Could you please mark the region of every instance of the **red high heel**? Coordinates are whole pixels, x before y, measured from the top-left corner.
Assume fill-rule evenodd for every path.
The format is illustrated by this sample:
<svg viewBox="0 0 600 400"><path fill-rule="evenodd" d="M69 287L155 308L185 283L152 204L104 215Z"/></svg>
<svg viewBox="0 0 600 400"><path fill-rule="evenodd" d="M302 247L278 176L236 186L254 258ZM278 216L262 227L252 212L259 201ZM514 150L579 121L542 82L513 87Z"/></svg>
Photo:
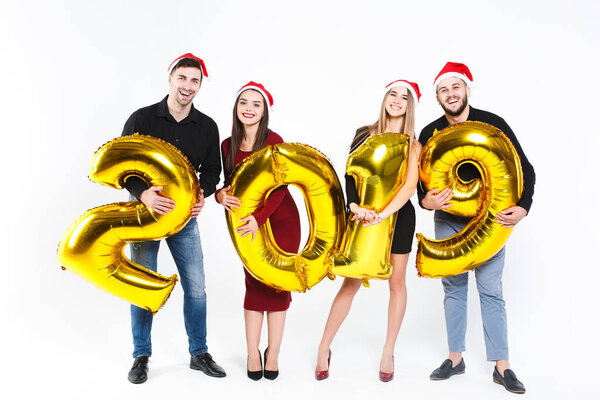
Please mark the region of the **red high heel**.
<svg viewBox="0 0 600 400"><path fill-rule="evenodd" d="M327 362L327 369L322 371L315 371L315 379L318 380L323 380L328 378L329 376L329 368L331 356L331 350L329 350L329 354Z"/></svg>
<svg viewBox="0 0 600 400"><path fill-rule="evenodd" d="M379 379L383 382L388 382L394 379L394 372L392 371L391 373L387 373L380 370L379 373ZM394 363L394 356L392 356L392 359Z"/></svg>

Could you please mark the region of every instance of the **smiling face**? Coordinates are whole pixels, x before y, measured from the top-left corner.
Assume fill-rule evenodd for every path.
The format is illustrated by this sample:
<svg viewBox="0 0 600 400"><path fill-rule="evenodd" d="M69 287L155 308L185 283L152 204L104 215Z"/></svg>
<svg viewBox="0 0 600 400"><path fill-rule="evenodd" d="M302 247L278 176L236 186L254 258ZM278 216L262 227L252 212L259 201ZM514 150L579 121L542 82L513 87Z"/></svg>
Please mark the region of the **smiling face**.
<svg viewBox="0 0 600 400"><path fill-rule="evenodd" d="M237 110L236 114L241 123L246 126L251 126L259 123L263 116L265 111L265 105L263 95L256 91L250 89L241 93L237 102Z"/></svg>
<svg viewBox="0 0 600 400"><path fill-rule="evenodd" d="M200 69L193 67L180 67L175 69L169 77L169 87L170 85L169 97L174 99L180 106L185 107L190 104L197 93L201 85L202 73Z"/></svg>
<svg viewBox="0 0 600 400"><path fill-rule="evenodd" d="M385 108L389 116L393 118L400 117L405 115L407 109L408 99L408 90L406 87L398 86L391 89L386 96L385 101Z"/></svg>
<svg viewBox="0 0 600 400"><path fill-rule="evenodd" d="M436 97L438 102L446 114L452 116L458 116L463 112L468 104L468 98L470 95L470 89L462 79L455 77L450 77L441 81L436 88Z"/></svg>

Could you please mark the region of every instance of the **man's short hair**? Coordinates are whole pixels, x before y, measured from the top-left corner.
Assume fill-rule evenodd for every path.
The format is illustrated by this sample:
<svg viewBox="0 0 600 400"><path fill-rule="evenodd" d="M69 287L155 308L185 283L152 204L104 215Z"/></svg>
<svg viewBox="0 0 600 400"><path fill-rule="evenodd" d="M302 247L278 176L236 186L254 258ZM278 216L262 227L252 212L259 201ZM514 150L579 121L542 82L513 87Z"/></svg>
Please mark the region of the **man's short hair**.
<svg viewBox="0 0 600 400"><path fill-rule="evenodd" d="M181 67L192 67L197 68L203 73L201 66L198 60L191 58L182 58L182 59L178 61L171 71L170 75L172 75L175 70ZM201 75L201 80L202 78L202 73Z"/></svg>

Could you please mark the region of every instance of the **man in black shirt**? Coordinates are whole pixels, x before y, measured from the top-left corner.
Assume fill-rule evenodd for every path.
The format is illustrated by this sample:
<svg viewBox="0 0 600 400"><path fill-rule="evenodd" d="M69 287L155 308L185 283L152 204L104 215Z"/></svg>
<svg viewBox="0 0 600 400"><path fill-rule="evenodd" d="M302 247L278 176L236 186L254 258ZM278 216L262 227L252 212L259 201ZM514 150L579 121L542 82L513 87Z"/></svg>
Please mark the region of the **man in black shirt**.
<svg viewBox="0 0 600 400"><path fill-rule="evenodd" d="M192 218L180 232L166 239L169 248L177 266L184 292L184 318L191 357L190 368L200 370L209 376L222 377L226 375L223 369L213 361L206 344L206 300L203 265L203 257L196 219L204 204L204 199L215 192L221 170L218 128L213 120L193 107L192 101L200 88L203 76L208 75L203 61L188 52L177 59L170 65L169 94L159 103L137 110L128 119L123 130L123 136L138 133L159 138L177 147L188 159L199 174L201 194L192 211ZM127 377L133 384L147 381L148 359L151 355L151 331L153 315L150 311L131 305L131 314L135 361ZM158 213L163 215L173 210L175 206L174 201L158 194L162 187L151 187L142 179L134 176L127 179L125 185L130 194ZM157 270L157 257L160 241L136 242L130 247L133 261L153 271Z"/></svg>
<svg viewBox="0 0 600 400"><path fill-rule="evenodd" d="M521 161L523 171L524 189L518 204L497 214L497 222L507 228L513 227L526 215L531 207L535 181L535 172L524 153L514 133L505 121L497 115L470 107L468 101L472 76L466 65L448 62L437 77L434 84L437 100L444 111L444 116L426 126L420 134L419 140L424 146L436 131L464 121L479 121L493 125L505 133L516 149ZM493 374L494 382L504 385L507 390L517 393L525 393L525 388L510 368L508 360L508 349L506 313L502 292L502 273L504 265L504 247L495 256L475 269L475 274L480 300L487 356L488 361L495 361L496 365ZM442 279L444 290L444 305L449 351L449 357L429 376L433 380L446 379L456 374L464 373L465 369L462 353L465 349L465 339L467 316L467 304L468 272L458 275ZM436 210L434 216L436 239L445 239L458 233L469 222L468 218L454 215L442 210L451 206L452 192L447 188L439 192L437 188L425 192L421 183L418 188L419 203L424 209ZM475 165L465 164L459 170L460 177L465 181L481 177Z"/></svg>

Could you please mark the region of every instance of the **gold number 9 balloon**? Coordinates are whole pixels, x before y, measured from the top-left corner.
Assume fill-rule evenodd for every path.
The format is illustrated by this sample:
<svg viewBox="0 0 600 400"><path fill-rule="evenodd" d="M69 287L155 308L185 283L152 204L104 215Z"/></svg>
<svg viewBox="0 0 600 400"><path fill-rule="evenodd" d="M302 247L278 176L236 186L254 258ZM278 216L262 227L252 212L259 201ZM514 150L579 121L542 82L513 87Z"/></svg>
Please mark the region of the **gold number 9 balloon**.
<svg viewBox="0 0 600 400"><path fill-rule="evenodd" d="M379 135L371 136L349 156L346 168L346 173L354 177L361 207L368 206L373 208L375 212L381 212L389 203L404 183L408 164L409 137L402 134L387 133ZM388 279L392 272L392 267L389 261L391 244L396 220L396 213L379 224L365 227L348 220L339 253L335 257L332 273L337 275L362 279L364 285L368 287L368 279Z"/></svg>
<svg viewBox="0 0 600 400"><path fill-rule="evenodd" d="M309 146L299 144L284 143L268 146L254 153L236 167L232 173L230 194L241 199L241 206L232 213L225 212L229 231L235 248L248 271L261 282L280 290L303 292L321 281L329 273L326 264L339 244L344 226L345 212L341 185L333 168L325 156ZM297 186L303 194L307 207L310 232L306 246L299 254L289 253L280 249L275 242L268 221L258 231L253 241L251 235L240 237L234 233L240 225L239 220L255 212L262 207L270 192L279 186L290 184Z"/></svg>
<svg viewBox="0 0 600 400"><path fill-rule="evenodd" d="M523 175L519 157L512 143L499 129L487 124L469 121L451 126L434 134L423 148L419 164L420 179L428 191L436 187L441 190L447 187L453 191L452 205L444 211L457 215L472 217L471 221L457 234L444 240L431 240L424 237L421 233L417 234L418 245L416 265L420 276L433 277L441 277L457 275L475 268L495 255L503 246L512 232L512 228L504 228L495 221L495 214L517 203L523 190ZM471 163L478 169L482 179L465 182L457 175L458 168L465 163Z"/></svg>
<svg viewBox="0 0 600 400"><path fill-rule="evenodd" d="M192 206L198 200L199 186L194 169L180 151L167 142L148 136L133 135L117 138L105 144L94 154L89 173L90 180L117 189L122 189L127 178L133 175L140 176L152 186L163 186L162 194L174 200L177 208L166 215L159 215L139 201L113 203L88 210L70 226L60 242L57 254L62 265L100 288L133 304L156 313L168 298L177 280L176 274L168 278L145 268L127 259L123 250L127 243L161 239L179 232L190 219Z"/></svg>

